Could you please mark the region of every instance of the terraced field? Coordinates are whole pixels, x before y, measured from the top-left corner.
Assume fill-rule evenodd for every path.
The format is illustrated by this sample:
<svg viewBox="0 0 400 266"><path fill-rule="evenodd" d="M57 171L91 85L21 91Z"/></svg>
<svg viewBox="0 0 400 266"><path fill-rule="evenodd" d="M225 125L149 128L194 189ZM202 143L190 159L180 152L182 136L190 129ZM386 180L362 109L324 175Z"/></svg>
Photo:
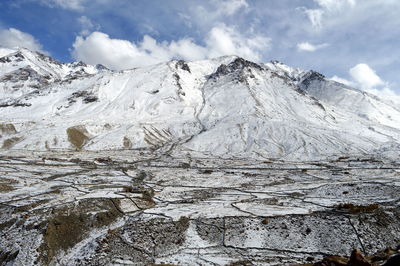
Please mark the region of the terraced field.
<svg viewBox="0 0 400 266"><path fill-rule="evenodd" d="M38 152L8 151L0 156L0 264L29 265L36 263L42 265L128 265L132 264L221 265L286 265L312 263L328 255L348 255L356 247L368 256L390 247L395 248L400 244L400 213L399 209L400 189L400 165L396 162L371 158L335 158L325 161L294 162L277 160L257 161L238 159L174 157L157 155L143 151L79 152Z"/></svg>

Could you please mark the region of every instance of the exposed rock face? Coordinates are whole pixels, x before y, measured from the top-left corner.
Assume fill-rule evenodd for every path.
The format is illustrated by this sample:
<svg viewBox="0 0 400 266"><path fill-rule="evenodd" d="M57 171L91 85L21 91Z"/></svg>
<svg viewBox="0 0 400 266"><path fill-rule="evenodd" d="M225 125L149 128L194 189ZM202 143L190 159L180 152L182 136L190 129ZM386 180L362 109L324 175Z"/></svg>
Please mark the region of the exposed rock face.
<svg viewBox="0 0 400 266"><path fill-rule="evenodd" d="M185 61L181 60L179 60L176 64L176 66L177 70L179 68L188 72L191 73L190 67L188 65Z"/></svg>
<svg viewBox="0 0 400 266"><path fill-rule="evenodd" d="M300 87L305 88L306 88L312 84L312 82L319 81L323 81L325 80L325 76L319 73L314 71L310 71L310 72L303 76L301 81L299 85Z"/></svg>
<svg viewBox="0 0 400 266"><path fill-rule="evenodd" d="M211 76L210 74L210 78L216 78L227 75L233 73L237 73L238 71L242 71L246 68L251 69L263 70L262 66L259 65L250 61L248 61L242 58L237 58L227 65L223 64L220 65L215 72Z"/></svg>
<svg viewBox="0 0 400 266"><path fill-rule="evenodd" d="M388 261L384 264L381 266L395 266L400 265L400 254L395 254L397 255L394 255L388 259Z"/></svg>

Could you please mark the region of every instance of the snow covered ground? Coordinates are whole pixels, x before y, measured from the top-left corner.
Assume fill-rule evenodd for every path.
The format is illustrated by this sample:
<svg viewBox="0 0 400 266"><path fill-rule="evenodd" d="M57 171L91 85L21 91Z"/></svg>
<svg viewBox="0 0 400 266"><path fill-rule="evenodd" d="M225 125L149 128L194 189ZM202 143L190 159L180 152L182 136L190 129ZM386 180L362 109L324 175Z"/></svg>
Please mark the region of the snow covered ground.
<svg viewBox="0 0 400 266"><path fill-rule="evenodd" d="M400 108L374 96L325 78L317 72L295 69L278 62L259 65L234 56L194 62L173 61L152 66L116 72L111 71L100 66L91 66L81 63L60 64L48 57L23 49L0 58L0 127L14 127L13 131L0 134L3 149L46 150L72 150L149 149L178 154L200 154L207 156L254 158L281 158L297 160L325 158L330 155L383 153L398 150L400 137Z"/></svg>
<svg viewBox="0 0 400 266"><path fill-rule="evenodd" d="M399 180L400 166L397 162L373 159L368 157L348 158L342 157L324 161L312 161L294 162L279 160L258 161L254 160L158 157L142 152L122 151L92 152L32 152L10 151L0 157L1 184L0 251L16 254L15 265L26 265L36 261L40 264L83 265L139 265L155 263L168 263L180 265L223 265L239 261L249 261L255 265L284 265L305 262L309 256L316 260L327 254L348 255L353 248L358 248L369 254L398 245L400 184Z"/></svg>
<svg viewBox="0 0 400 266"><path fill-rule="evenodd" d="M345 255L357 247L368 255L400 244L399 182L400 109L392 103L328 79L316 72L292 68L276 61L265 64L256 64L234 56L194 62L173 61L152 66L115 72L100 66L90 66L80 62L61 64L46 56L23 49L0 52L0 264L13 265L147 265L164 263L182 265L285 265L315 261L329 254Z"/></svg>

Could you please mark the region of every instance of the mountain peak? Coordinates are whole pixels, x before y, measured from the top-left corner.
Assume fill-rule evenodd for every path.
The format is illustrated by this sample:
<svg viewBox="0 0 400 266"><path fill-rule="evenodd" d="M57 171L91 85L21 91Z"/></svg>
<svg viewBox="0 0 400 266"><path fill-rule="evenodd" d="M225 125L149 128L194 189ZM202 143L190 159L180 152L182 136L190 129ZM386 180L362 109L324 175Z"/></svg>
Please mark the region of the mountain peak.
<svg viewBox="0 0 400 266"><path fill-rule="evenodd" d="M74 142L68 134L69 128L82 129L79 149L99 150L132 148L183 153L205 154L209 156L246 156L258 158L276 157L289 159L304 158L312 159L334 154L370 152L380 147L396 147L387 143L400 143L400 112L396 107L356 90L351 90L340 84L329 80L317 72L293 68L276 61L265 64L258 64L236 56L231 56L193 62L186 62L181 60L149 66L128 71L110 71L100 66L92 66L81 62L61 64L44 55L23 50L17 50L0 60L0 122L15 124L18 133L11 137L20 141L4 147L19 149L74 149ZM10 143L8 136L0 136L0 142Z"/></svg>
<svg viewBox="0 0 400 266"><path fill-rule="evenodd" d="M279 61L275 60L273 60L268 63L264 64L265 67L271 71L283 77L285 77L293 81L296 81L300 79L307 71L303 70L299 68L294 68L287 65Z"/></svg>
<svg viewBox="0 0 400 266"><path fill-rule="evenodd" d="M246 68L251 68L259 70L263 70L262 66L250 61L244 59L240 57L237 57L232 61L228 64L221 64L214 73L210 75L210 78L215 78L233 73L238 72L236 71L241 71Z"/></svg>

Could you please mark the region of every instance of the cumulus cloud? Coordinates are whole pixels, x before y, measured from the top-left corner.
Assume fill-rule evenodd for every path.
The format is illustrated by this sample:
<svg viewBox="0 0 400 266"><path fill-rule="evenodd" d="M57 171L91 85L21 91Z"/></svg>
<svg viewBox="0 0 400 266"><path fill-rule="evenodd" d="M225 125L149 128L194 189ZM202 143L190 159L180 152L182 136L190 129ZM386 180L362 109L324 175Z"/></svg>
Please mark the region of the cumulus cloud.
<svg viewBox="0 0 400 266"><path fill-rule="evenodd" d="M241 56L250 60L257 61L261 60L261 52L266 49L270 46L270 39L264 36L260 35L256 35L252 37L246 37L235 31L235 30L224 25L220 25L211 29L206 40L206 48L208 51L208 57L215 57L225 55L236 55Z"/></svg>
<svg viewBox="0 0 400 266"><path fill-rule="evenodd" d="M335 15L339 12L344 8L351 8L355 6L356 4L356 0L314 0L314 1L318 6L319 4L319 8L315 9L306 9L305 12L313 26L318 29L322 28L323 24L323 17L326 16Z"/></svg>
<svg viewBox="0 0 400 266"><path fill-rule="evenodd" d="M41 44L31 35L14 28L10 28L8 29L0 29L0 46L6 48L15 48L17 47L26 48L33 51L37 51L41 52L46 53L43 49Z"/></svg>
<svg viewBox="0 0 400 266"><path fill-rule="evenodd" d="M46 5L50 7L59 7L64 9L75 10L83 10L84 8L83 4L88 0L39 0L41 3Z"/></svg>
<svg viewBox="0 0 400 266"><path fill-rule="evenodd" d="M315 51L323 48L328 46L328 44L326 43L314 45L308 42L297 43L297 49L300 51L314 52Z"/></svg>
<svg viewBox="0 0 400 266"><path fill-rule="evenodd" d="M400 104L400 96L393 90L389 86L388 82L383 81L376 73L371 67L364 63L360 63L355 66L348 71L352 79L353 80L349 80L345 79L335 76L331 78L331 79L349 86L361 89L367 92L375 95L383 99L391 101L396 104Z"/></svg>
<svg viewBox="0 0 400 266"><path fill-rule="evenodd" d="M141 66L150 65L170 60L176 58L192 61L226 55L237 55L255 61L261 61L261 52L269 48L270 44L270 39L260 35L244 36L233 29L222 24L211 29L204 40L204 45L196 44L191 38L183 38L177 41L165 42L158 42L150 36L145 35L142 41L137 43L119 39L114 39L102 32L94 32L88 36L78 36L73 45L72 55L76 60L80 60L90 64L102 64L112 69L121 70Z"/></svg>
<svg viewBox="0 0 400 266"><path fill-rule="evenodd" d="M372 68L371 68L366 64L362 63L355 66L349 70L350 75L356 83L357 82L362 88L366 89L370 89L375 87L384 85L385 84Z"/></svg>
<svg viewBox="0 0 400 266"><path fill-rule="evenodd" d="M102 64L112 69L119 70L142 66L150 65L169 60L175 57L183 58L189 60L194 60L204 58L206 52L204 48L195 44L191 39L182 39L178 41L158 43L155 39L146 34L140 43L136 43L125 40L117 39L113 39L107 34L99 32L94 32L86 37L78 36L73 45L73 49L72 54L75 59L83 61L90 64Z"/></svg>

